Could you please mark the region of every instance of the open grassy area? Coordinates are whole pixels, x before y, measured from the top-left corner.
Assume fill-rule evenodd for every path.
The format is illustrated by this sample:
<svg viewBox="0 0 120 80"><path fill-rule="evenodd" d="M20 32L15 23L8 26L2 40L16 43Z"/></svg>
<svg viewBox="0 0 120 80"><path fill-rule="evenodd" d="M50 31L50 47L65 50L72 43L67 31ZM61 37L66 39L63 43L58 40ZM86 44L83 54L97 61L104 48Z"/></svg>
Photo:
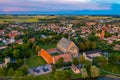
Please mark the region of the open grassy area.
<svg viewBox="0 0 120 80"><path fill-rule="evenodd" d="M39 20L36 18L21 18L15 19L17 18L13 18L11 19L0 19L0 23L1 23L14 22L37 22Z"/></svg>
<svg viewBox="0 0 120 80"><path fill-rule="evenodd" d="M30 68L42 65L46 64L46 62L44 61L42 57L35 56L26 60L26 63Z"/></svg>
<svg viewBox="0 0 120 80"><path fill-rule="evenodd" d="M39 44L40 47L45 49L49 49L57 47L56 46L56 44L50 44L46 45L45 43L45 45L41 44Z"/></svg>
<svg viewBox="0 0 120 80"><path fill-rule="evenodd" d="M56 18L56 16L26 16L28 15L24 16L14 16L10 15L6 15L4 16L0 16L0 23L4 23L13 22L38 22L38 19L49 19Z"/></svg>

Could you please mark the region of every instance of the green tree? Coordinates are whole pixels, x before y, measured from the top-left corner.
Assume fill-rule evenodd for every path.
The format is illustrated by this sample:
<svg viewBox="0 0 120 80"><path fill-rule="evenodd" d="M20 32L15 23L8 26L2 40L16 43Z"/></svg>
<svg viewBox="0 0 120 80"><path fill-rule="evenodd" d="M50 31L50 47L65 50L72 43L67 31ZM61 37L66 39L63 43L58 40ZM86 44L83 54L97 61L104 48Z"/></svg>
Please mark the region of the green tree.
<svg viewBox="0 0 120 80"><path fill-rule="evenodd" d="M9 68L8 72L7 70L7 75L9 76L13 76L14 72L13 68Z"/></svg>
<svg viewBox="0 0 120 80"><path fill-rule="evenodd" d="M85 49L88 50L90 49L90 43L91 42L87 41L83 44L85 45Z"/></svg>
<svg viewBox="0 0 120 80"><path fill-rule="evenodd" d="M101 56L93 58L93 64L98 65L96 66L102 67L106 66L108 62L106 58L104 56Z"/></svg>
<svg viewBox="0 0 120 80"><path fill-rule="evenodd" d="M91 76L94 77L98 77L100 73L99 68L98 68L95 66L91 66L90 70L91 72Z"/></svg>
<svg viewBox="0 0 120 80"><path fill-rule="evenodd" d="M30 39L29 41L28 39L27 44L27 46L30 48L32 48L33 44Z"/></svg>
<svg viewBox="0 0 120 80"><path fill-rule="evenodd" d="M24 61L22 59L18 59L16 62L18 66L19 67L23 65Z"/></svg>
<svg viewBox="0 0 120 80"><path fill-rule="evenodd" d="M18 77L19 76L23 76L23 74L21 70L16 70L14 74L14 76Z"/></svg>
<svg viewBox="0 0 120 80"><path fill-rule="evenodd" d="M92 50L96 49L96 43L94 42L90 42L90 45Z"/></svg>
<svg viewBox="0 0 120 80"><path fill-rule="evenodd" d="M87 70L83 67L81 70L81 74L83 78L89 77L88 76Z"/></svg>
<svg viewBox="0 0 120 80"><path fill-rule="evenodd" d="M82 65L85 61L85 57L82 55L80 55L80 62Z"/></svg>
<svg viewBox="0 0 120 80"><path fill-rule="evenodd" d="M13 57L15 58L19 58L20 56L20 50L15 50L17 49L13 50L12 54L13 52Z"/></svg>
<svg viewBox="0 0 120 80"><path fill-rule="evenodd" d="M58 70L60 71L56 71L54 75L54 79L57 80L70 80L71 78L70 72L68 70L62 71L64 70Z"/></svg>
<svg viewBox="0 0 120 80"><path fill-rule="evenodd" d="M85 49L85 45L82 43L80 43L79 46L80 51L84 51Z"/></svg>
<svg viewBox="0 0 120 80"><path fill-rule="evenodd" d="M109 57L108 58L108 62L113 65L116 65L118 61L119 63L120 61L120 57L119 53L111 53Z"/></svg>
<svg viewBox="0 0 120 80"><path fill-rule="evenodd" d="M12 50L8 48L6 48L3 53L3 54L5 57L10 56L11 56L11 52Z"/></svg>
<svg viewBox="0 0 120 80"><path fill-rule="evenodd" d="M36 46L35 51L37 52L41 49L40 46Z"/></svg>
<svg viewBox="0 0 120 80"><path fill-rule="evenodd" d="M22 72L24 76L28 74L28 67L25 65L20 68L20 69Z"/></svg>
<svg viewBox="0 0 120 80"><path fill-rule="evenodd" d="M61 71L56 71L54 77L55 80L65 80L65 76L64 71L60 70Z"/></svg>
<svg viewBox="0 0 120 80"><path fill-rule="evenodd" d="M100 40L100 37L92 35L90 35L88 39L91 41L96 41Z"/></svg>
<svg viewBox="0 0 120 80"><path fill-rule="evenodd" d="M54 64L52 67L52 73L54 74L56 71L56 66Z"/></svg>
<svg viewBox="0 0 120 80"><path fill-rule="evenodd" d="M56 64L58 67L62 67L63 66L63 62L64 58L61 57L61 59L60 57Z"/></svg>
<svg viewBox="0 0 120 80"><path fill-rule="evenodd" d="M6 76L6 72L7 70L5 66L4 68L0 68L0 76Z"/></svg>
<svg viewBox="0 0 120 80"><path fill-rule="evenodd" d="M75 57L74 59L73 57L73 63L74 65L78 65L79 64L78 60L79 59Z"/></svg>

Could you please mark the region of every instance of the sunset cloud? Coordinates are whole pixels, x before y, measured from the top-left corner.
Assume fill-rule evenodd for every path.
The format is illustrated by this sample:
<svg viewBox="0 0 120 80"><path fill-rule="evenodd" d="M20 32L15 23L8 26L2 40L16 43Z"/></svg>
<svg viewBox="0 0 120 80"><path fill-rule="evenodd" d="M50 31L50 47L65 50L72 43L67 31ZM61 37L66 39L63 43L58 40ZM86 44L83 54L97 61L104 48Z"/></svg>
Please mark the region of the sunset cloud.
<svg viewBox="0 0 120 80"><path fill-rule="evenodd" d="M120 1L118 0L114 1L116 0L112 1L114 0L1 0L0 3L1 7L0 8L0 12L23 12L21 11L28 12L33 12L31 11L40 12L53 12L60 11L58 12L63 11L61 12L66 11L73 11L88 10L109 10L113 9L113 5L112 5L113 3L118 4L120 3Z"/></svg>

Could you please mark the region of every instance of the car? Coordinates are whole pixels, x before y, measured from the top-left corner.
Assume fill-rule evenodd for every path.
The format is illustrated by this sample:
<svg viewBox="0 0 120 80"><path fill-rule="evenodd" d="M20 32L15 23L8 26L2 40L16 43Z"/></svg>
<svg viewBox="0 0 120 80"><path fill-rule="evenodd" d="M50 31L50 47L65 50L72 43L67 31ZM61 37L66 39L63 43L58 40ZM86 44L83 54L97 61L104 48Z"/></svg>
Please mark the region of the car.
<svg viewBox="0 0 120 80"><path fill-rule="evenodd" d="M37 73L39 73L41 71L38 69L34 71Z"/></svg>

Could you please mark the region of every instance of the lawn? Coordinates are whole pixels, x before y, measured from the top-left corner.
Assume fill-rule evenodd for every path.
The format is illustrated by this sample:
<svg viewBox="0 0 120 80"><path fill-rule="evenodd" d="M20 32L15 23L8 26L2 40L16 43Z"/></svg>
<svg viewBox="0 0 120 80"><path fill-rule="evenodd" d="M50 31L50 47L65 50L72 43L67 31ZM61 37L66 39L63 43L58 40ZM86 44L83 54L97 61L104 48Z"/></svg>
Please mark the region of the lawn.
<svg viewBox="0 0 120 80"><path fill-rule="evenodd" d="M43 59L42 57L35 56L26 60L26 64L31 68L42 65L45 65L46 63Z"/></svg>
<svg viewBox="0 0 120 80"><path fill-rule="evenodd" d="M56 46L56 44L50 44L46 45L45 43L45 45L41 44L39 44L40 47L45 49L49 49L57 47Z"/></svg>

